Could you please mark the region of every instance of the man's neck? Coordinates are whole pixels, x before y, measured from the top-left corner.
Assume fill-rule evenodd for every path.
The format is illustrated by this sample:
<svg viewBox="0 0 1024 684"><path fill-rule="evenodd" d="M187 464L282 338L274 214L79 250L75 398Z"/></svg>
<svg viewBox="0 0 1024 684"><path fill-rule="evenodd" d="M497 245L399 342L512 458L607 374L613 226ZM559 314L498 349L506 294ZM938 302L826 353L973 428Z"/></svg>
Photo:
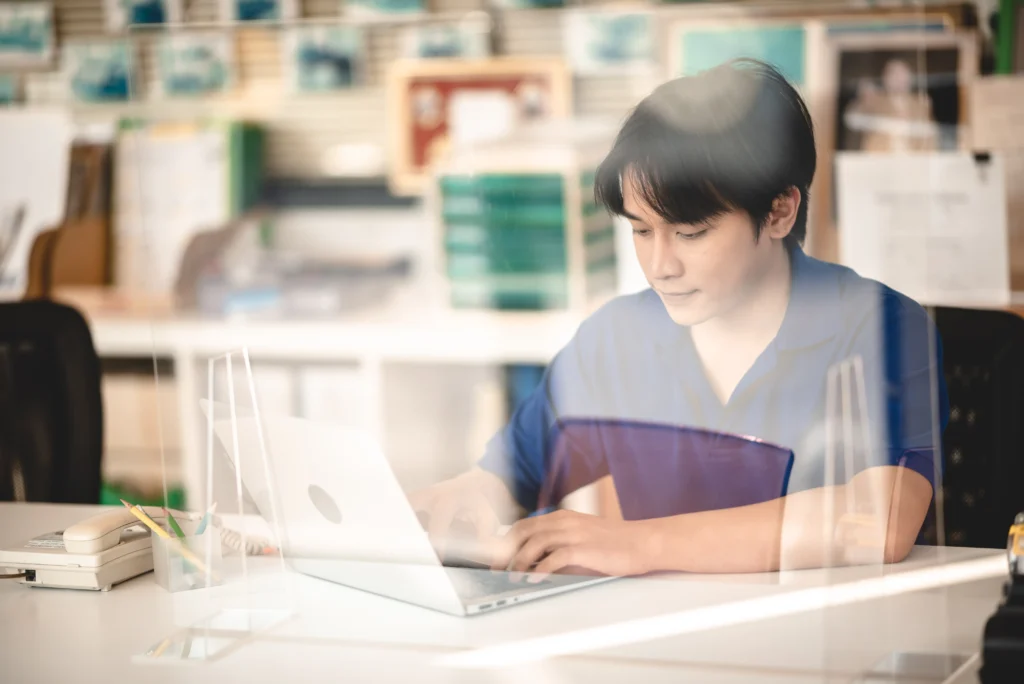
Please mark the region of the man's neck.
<svg viewBox="0 0 1024 684"><path fill-rule="evenodd" d="M737 342L746 342L764 347L777 335L785 316L789 301L791 286L791 257L786 249L782 248L775 253L758 282L754 284L748 297L732 310L703 323L692 327L691 332L695 340L700 338L702 342L718 345L735 346Z"/></svg>

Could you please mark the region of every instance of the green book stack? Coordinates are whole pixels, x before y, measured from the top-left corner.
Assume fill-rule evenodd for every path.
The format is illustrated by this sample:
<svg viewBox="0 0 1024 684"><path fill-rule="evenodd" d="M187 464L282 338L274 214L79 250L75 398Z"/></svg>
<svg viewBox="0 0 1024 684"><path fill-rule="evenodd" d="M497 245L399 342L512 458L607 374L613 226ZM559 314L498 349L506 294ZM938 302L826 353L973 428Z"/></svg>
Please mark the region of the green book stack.
<svg viewBox="0 0 1024 684"><path fill-rule="evenodd" d="M615 234L613 218L594 198L594 187L595 175L593 170L580 174L582 207L581 211L586 259L586 295L587 299L598 297L603 293L614 291L617 285L617 257L615 249Z"/></svg>
<svg viewBox="0 0 1024 684"><path fill-rule="evenodd" d="M607 282L610 271L614 287L615 255L611 218L593 203L593 174L529 173L479 173L470 175L442 175L440 179L441 216L446 266L453 306L513 310L565 308L572 305L578 279L583 279L588 296L600 290L601 281ZM578 274L572 265L570 241L581 233L574 229L573 221L581 224L585 271ZM566 184L577 177L582 198Z"/></svg>

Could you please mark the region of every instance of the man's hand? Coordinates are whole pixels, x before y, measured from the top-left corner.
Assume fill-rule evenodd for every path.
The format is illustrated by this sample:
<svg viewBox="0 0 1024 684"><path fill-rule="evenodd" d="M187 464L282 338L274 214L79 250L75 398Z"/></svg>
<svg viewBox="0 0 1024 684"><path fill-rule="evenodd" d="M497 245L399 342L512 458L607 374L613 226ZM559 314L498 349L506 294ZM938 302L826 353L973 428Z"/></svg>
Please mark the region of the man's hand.
<svg viewBox="0 0 1024 684"><path fill-rule="evenodd" d="M493 555L493 541L507 508L515 503L501 481L492 474L476 470L445 481L409 495L409 500L424 526L439 557L443 560L450 556L470 560L488 561Z"/></svg>
<svg viewBox="0 0 1024 684"><path fill-rule="evenodd" d="M532 572L527 581L539 582L548 574L561 571L576 574L592 574L614 576L623 576L643 574L650 571L650 550L653 540L649 527L644 522L615 520L569 511L559 511L549 514L526 519L515 524L506 535L492 563L492 569L519 572Z"/></svg>

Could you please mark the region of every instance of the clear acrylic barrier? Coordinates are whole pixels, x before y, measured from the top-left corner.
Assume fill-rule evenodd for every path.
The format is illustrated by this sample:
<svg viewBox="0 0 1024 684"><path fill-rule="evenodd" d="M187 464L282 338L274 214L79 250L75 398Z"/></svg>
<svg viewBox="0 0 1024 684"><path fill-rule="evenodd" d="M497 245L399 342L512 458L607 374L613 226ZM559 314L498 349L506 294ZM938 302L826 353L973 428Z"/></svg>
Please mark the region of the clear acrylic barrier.
<svg viewBox="0 0 1024 684"><path fill-rule="evenodd" d="M862 354L838 359L828 374L824 431L826 483L835 486L822 517L827 547L833 552L826 562L829 591L821 607L823 666L830 682L949 681L976 666L982 631L976 613L965 623L961 614L968 597L995 590L1000 560L977 550L946 547L943 428L949 418L949 407L939 399L945 389L943 360L933 320L924 325L888 296L867 311ZM970 249L961 249L959 261L941 250L952 224L965 220L944 204L950 191L938 169L971 144L961 109L978 68L975 35L940 35L926 29L928 8L918 2L906 12L920 25L889 36L838 38L825 61L837 76L823 96L834 103L835 195L840 255L863 275L873 277L927 306L986 305L969 293L982 291L987 276L972 271ZM898 169L911 155L921 168L871 190L859 186L850 170L858 163ZM993 263L989 275L999 271L1000 263Z"/></svg>
<svg viewBox="0 0 1024 684"><path fill-rule="evenodd" d="M273 457L266 444L248 350L242 349L209 359L207 370L207 399L199 402L206 419L206 480L204 510L213 512L212 521L220 527L224 550L223 575L222 609L233 611L234 617L251 614L250 627L252 631L267 629L268 616L277 614L279 622L290 617L292 605L283 533L286 521L282 517L274 473Z"/></svg>
<svg viewBox="0 0 1024 684"><path fill-rule="evenodd" d="M172 503L173 471L184 481L187 511L211 515L223 549L215 568L222 581L170 593L179 630L138 658L146 662L210 661L229 655L243 662L246 643L290 638L305 644L380 644L433 654L428 667L441 679L509 681L523 675L539 681L573 681L573 673L600 662L662 674L702 667L726 681L874 681L899 675L936 683L963 665L980 638L975 625L956 626L956 607L978 599L970 592L993 578L992 554L944 547L941 453L938 433L896 460L904 466L921 456L933 471L916 470L934 485L934 508L924 526L934 526L936 547L918 545L906 560L891 563L891 535L902 522L894 496L900 481L856 477L883 458L889 424L876 357L840 358L820 381L824 419L809 444L794 445L798 459L816 450L823 454L821 479L834 493L806 506L786 505L779 517L777 572L724 575L657 576L617 581L471 620L288 574L289 522L282 512L275 468L287 468L264 435L266 402L300 409L271 412L342 422L327 404L336 402L385 454L399 483L408 491L459 472L478 459L497 415L508 417L499 366L550 359L575 330L578 311L557 319L545 312L427 312L424 307L396 317L383 303L351 314L332 308L336 294L318 291L316 273L295 296L305 314L289 319L287 305L275 291L278 274L252 255L267 248L261 208L205 204L188 219L212 233L196 244L195 277L210 265L206 257L223 256L249 288L232 306L217 282L200 291L174 279L187 243L169 229L194 198L163 196L141 162L122 181L133 199L120 207L127 227L121 239L135 261L124 273L150 301L176 300L149 317L158 390L173 376L178 397L157 421L166 454L181 452L181 463L164 462L163 499ZM844 138L841 108L857 97L839 73L874 67L864 36L846 39L807 4L808 22L795 18L792 8L774 17L764 2L753 9L657 7L674 62L658 74L679 75L679 17L712 34L727 25L802 23L807 49L800 92L807 98L822 146L806 250L827 260L842 260L836 223L834 154L872 136ZM203 151L224 155L230 144L216 119L255 115L273 127L298 105L292 97L255 79L239 95L156 103L149 90L137 94L119 155L138 161L165 154L187 136L196 146L183 148L179 161ZM929 15L920 3L907 3L892 37L880 41L877 53L914 54L915 69L927 71L930 49L947 50L953 42L915 26ZM308 393L291 385L257 385L252 368L266 364L300 376L313 366L346 366ZM449 403L464 434L442 445L441 428L385 423L387 402L404 414L434 417ZM446 375L409 369L413 363L436 367L472 363L492 366L471 389L444 384ZM423 216L424 241L415 248L431 279L445 280L433 216ZM432 560L416 543L377 538L376 545L421 565ZM429 385L418 401L382 397L403 394L387 376ZM238 34L245 50L264 45L266 27L251 27ZM348 145L320 156L321 165L353 163ZM386 21L373 28L375 50L393 49ZM885 348L884 311L870 328L876 352ZM224 176L210 171L208 195L229 194ZM510 17L537 32L546 23L527 12ZM305 21L281 20L282 28L337 23L333 17ZM459 452L445 461L420 458L417 449ZM131 31L139 46L152 47L156 34L151 29ZM936 349L930 346L917 360L938 373ZM201 25L210 33L230 34L235 25ZM585 82L587 98L613 85ZM158 574L158 583L180 589L171 572ZM152 64L149 54L132 65L136 75ZM339 400L346 382L364 391ZM355 217L350 225L373 225L375 218ZM333 336L319 344L310 339L326 329ZM807 304L826 313L832 301ZM436 292L423 289L421 301L434 301ZM632 95L638 80L622 77ZM860 58L843 61L843 47ZM238 251L220 252L233 239Z"/></svg>

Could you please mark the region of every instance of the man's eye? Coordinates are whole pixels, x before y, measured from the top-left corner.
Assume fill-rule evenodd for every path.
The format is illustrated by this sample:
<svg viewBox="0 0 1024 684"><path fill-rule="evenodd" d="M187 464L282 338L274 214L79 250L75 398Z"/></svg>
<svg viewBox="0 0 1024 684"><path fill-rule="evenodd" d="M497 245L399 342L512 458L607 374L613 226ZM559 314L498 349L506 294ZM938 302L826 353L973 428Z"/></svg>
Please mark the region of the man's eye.
<svg viewBox="0 0 1024 684"><path fill-rule="evenodd" d="M644 237L650 234L650 229L643 229L633 228L633 234L637 236Z"/></svg>
<svg viewBox="0 0 1024 684"><path fill-rule="evenodd" d="M707 233L707 228L694 233L677 233L677 235L685 240L693 240L697 239L701 237Z"/></svg>

